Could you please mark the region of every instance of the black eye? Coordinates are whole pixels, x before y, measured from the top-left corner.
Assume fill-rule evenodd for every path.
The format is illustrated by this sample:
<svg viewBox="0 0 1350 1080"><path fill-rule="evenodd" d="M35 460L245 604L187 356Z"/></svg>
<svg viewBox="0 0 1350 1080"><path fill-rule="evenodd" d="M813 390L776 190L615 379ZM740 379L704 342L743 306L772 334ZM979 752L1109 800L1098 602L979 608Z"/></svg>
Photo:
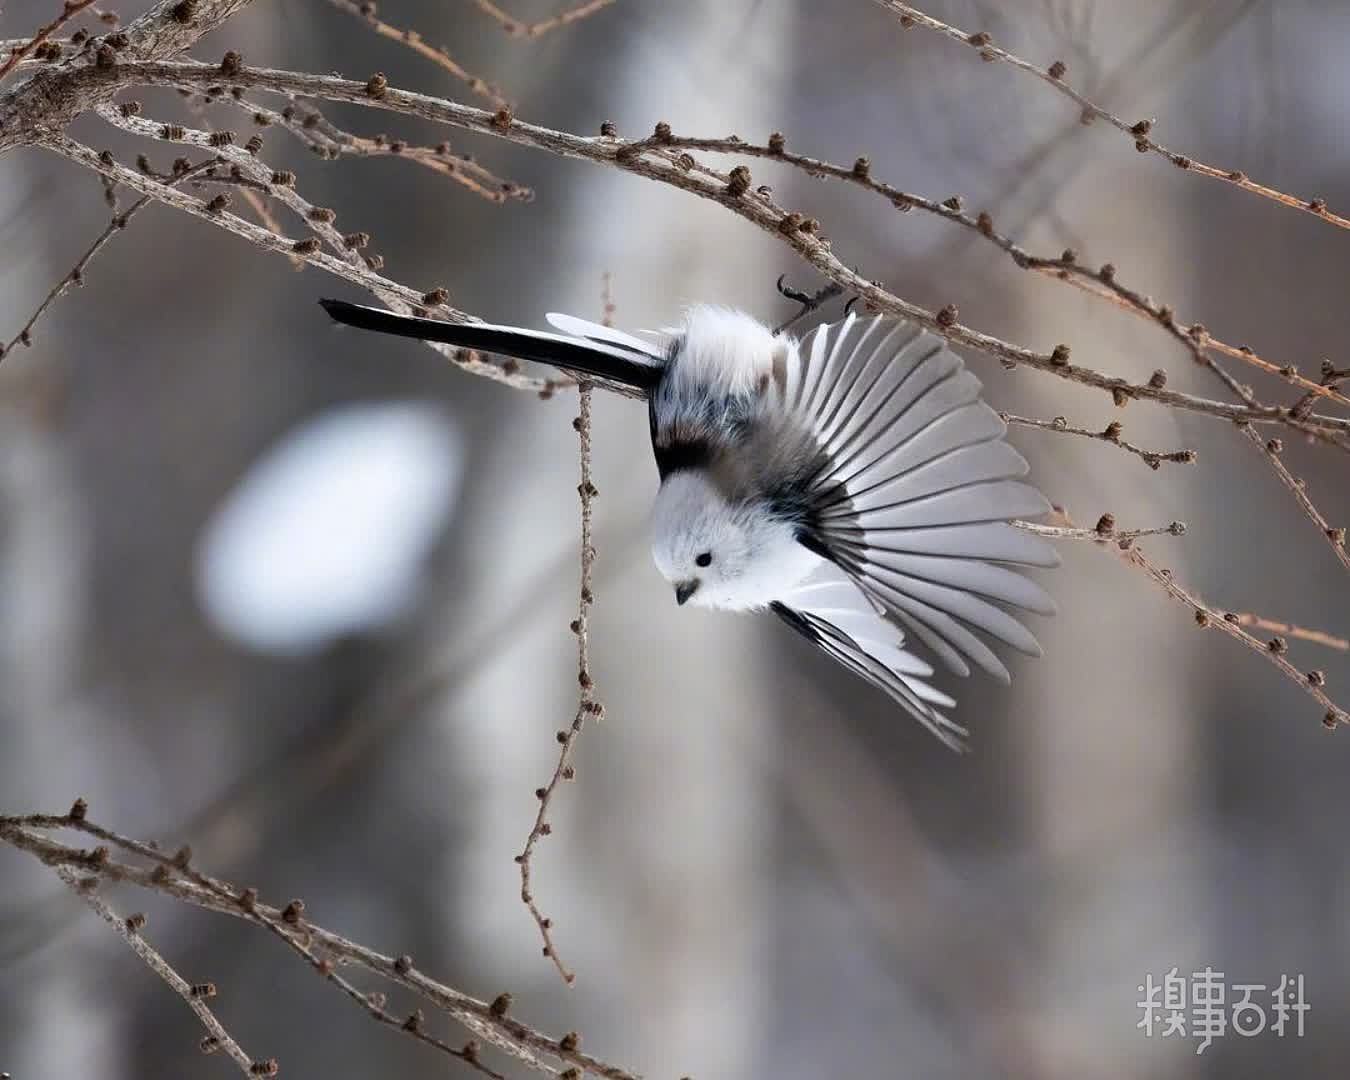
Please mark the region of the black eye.
<svg viewBox="0 0 1350 1080"><path fill-rule="evenodd" d="M696 556L695 561L696 565L700 567L708 567L712 561L712 554L709 552L705 552Z"/></svg>

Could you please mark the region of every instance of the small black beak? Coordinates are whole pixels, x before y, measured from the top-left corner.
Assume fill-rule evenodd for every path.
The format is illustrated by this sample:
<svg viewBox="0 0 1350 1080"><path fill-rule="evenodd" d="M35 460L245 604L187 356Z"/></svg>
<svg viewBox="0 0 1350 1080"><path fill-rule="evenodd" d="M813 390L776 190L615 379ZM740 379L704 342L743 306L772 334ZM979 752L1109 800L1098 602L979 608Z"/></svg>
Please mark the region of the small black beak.
<svg viewBox="0 0 1350 1080"><path fill-rule="evenodd" d="M675 596L678 605L684 605L697 590L700 584L699 579L693 579L675 584Z"/></svg>

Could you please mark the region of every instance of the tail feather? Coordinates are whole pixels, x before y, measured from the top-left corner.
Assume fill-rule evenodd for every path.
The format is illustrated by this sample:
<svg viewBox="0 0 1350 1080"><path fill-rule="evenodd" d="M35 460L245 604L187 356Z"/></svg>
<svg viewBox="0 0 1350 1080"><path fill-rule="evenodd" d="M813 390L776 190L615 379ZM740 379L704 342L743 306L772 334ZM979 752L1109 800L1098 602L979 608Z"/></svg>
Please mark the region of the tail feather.
<svg viewBox="0 0 1350 1080"><path fill-rule="evenodd" d="M479 323L455 323L398 314L390 311L333 299L320 299L320 303L335 321L362 329L425 341L431 341L543 363L574 374L614 384L645 398L660 378L661 364L651 356L611 343L588 340L566 335Z"/></svg>

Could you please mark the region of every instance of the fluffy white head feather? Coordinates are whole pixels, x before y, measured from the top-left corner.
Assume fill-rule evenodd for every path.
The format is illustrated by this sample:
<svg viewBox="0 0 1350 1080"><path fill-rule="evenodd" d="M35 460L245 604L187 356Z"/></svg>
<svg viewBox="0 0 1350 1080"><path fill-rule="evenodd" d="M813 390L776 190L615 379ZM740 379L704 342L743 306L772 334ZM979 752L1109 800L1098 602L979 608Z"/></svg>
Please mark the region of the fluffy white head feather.
<svg viewBox="0 0 1350 1080"><path fill-rule="evenodd" d="M670 475L657 493L653 514L653 558L661 574L676 588L678 597L697 606L743 611L761 609L782 595L784 588L803 580L822 560L797 542L790 524L766 514L763 505L728 501L702 470L685 470Z"/></svg>

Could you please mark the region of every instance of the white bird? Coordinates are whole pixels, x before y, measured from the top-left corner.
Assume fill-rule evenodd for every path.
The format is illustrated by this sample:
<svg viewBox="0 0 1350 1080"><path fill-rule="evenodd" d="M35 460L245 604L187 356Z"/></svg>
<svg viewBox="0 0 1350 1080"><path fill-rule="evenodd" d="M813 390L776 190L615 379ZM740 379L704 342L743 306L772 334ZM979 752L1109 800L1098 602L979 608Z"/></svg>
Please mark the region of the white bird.
<svg viewBox="0 0 1350 1080"><path fill-rule="evenodd" d="M927 682L934 668L908 649L909 631L953 672L968 676L971 663L1007 683L1010 675L981 633L1028 655L1041 655L1035 638L1005 607L1053 615L1054 602L1038 585L1011 567L1058 565L1058 554L1041 538L1008 523L1051 510L1042 493L1021 480L1029 465L1005 440L1006 424L980 397L981 384L939 337L889 317L854 317L819 326L802 340L772 330L746 314L717 307L695 306L661 344L566 315L547 316L559 334L477 323L454 324L325 299L322 305L337 321L372 330L543 362L648 399L652 445L661 481L653 511L653 558L680 603L737 611L770 610L840 663L885 692L952 747L966 731L942 712L956 701Z"/></svg>

